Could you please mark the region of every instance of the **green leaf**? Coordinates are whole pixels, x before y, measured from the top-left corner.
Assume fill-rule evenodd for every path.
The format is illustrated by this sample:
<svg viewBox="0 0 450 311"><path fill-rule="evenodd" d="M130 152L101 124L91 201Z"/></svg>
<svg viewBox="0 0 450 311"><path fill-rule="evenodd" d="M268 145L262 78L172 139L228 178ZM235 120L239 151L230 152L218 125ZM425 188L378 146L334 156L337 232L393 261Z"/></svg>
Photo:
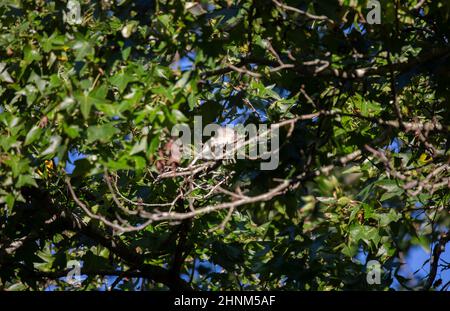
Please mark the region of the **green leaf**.
<svg viewBox="0 0 450 311"><path fill-rule="evenodd" d="M123 93L127 86L130 82L134 81L134 78L128 74L124 72L120 72L112 77L110 80L111 84L117 87L120 93Z"/></svg>
<svg viewBox="0 0 450 311"><path fill-rule="evenodd" d="M101 98L97 98L93 96L93 94L86 91L82 92L84 93L78 93L75 97L79 103L80 107L80 110L83 116L86 120L90 118L90 114L92 106L92 105L97 104L99 104L105 102L105 100Z"/></svg>
<svg viewBox="0 0 450 311"><path fill-rule="evenodd" d="M50 137L50 143L48 147L41 153L41 156L44 156L54 154L59 146L60 146L62 139L59 135L54 135Z"/></svg>
<svg viewBox="0 0 450 311"><path fill-rule="evenodd" d="M372 241L377 245L380 242L381 238L378 232L378 229L374 227L356 224L355 224L350 227L350 236L353 242L357 242L361 240L365 242L366 244L370 245L369 242Z"/></svg>
<svg viewBox="0 0 450 311"><path fill-rule="evenodd" d="M390 210L389 213L384 213L379 215L380 222L380 226L384 227L389 225L391 222L395 222L399 221L402 217L401 213L399 213L394 210Z"/></svg>
<svg viewBox="0 0 450 311"><path fill-rule="evenodd" d="M29 132L27 134L25 139L24 146L28 145L32 143L37 139L38 139L43 129L38 126L33 126Z"/></svg>
<svg viewBox="0 0 450 311"><path fill-rule="evenodd" d="M122 50L122 58L123 60L127 60L129 56L131 51L131 47L128 47Z"/></svg>
<svg viewBox="0 0 450 311"><path fill-rule="evenodd" d="M24 49L24 60L27 65L31 64L34 61L40 61L42 58L38 50L28 45Z"/></svg>
<svg viewBox="0 0 450 311"><path fill-rule="evenodd" d="M80 61L84 60L84 58L88 56L92 56L95 52L93 47L89 41L83 40L76 40L72 46L72 49L75 51L76 61Z"/></svg>
<svg viewBox="0 0 450 311"><path fill-rule="evenodd" d="M38 186L35 180L32 176L28 175L20 175L16 184L17 189L18 188L22 188L21 187L29 185L29 186L38 187Z"/></svg>
<svg viewBox="0 0 450 311"><path fill-rule="evenodd" d="M6 63L0 63L0 80L9 83L14 83L13 79L12 78L8 72L6 68Z"/></svg>
<svg viewBox="0 0 450 311"><path fill-rule="evenodd" d="M149 156L155 155L157 150L159 146L160 138L159 136L156 136L151 139L151 140L149 148Z"/></svg>
<svg viewBox="0 0 450 311"><path fill-rule="evenodd" d="M352 244L346 245L345 243L342 247L342 248L341 252L345 255L351 258L353 258L358 252L358 245L356 244Z"/></svg>
<svg viewBox="0 0 450 311"><path fill-rule="evenodd" d="M104 125L90 126L87 131L88 141L90 143L96 141L100 141L104 143L109 142L113 136L119 132L120 132L118 128L114 127L114 125L112 124L106 124Z"/></svg>
<svg viewBox="0 0 450 311"><path fill-rule="evenodd" d="M147 146L147 137L143 137L140 141L141 142L137 142L133 147L130 152L130 155L133 155L146 150Z"/></svg>
<svg viewBox="0 0 450 311"><path fill-rule="evenodd" d="M10 212L11 212L11 211L14 206L15 201L15 197L11 194L9 194L5 197L5 201L7 205Z"/></svg>
<svg viewBox="0 0 450 311"><path fill-rule="evenodd" d="M68 126L67 124L64 124L64 131L71 139L75 138L79 136L80 128L80 127L76 125L72 125Z"/></svg>
<svg viewBox="0 0 450 311"><path fill-rule="evenodd" d="M90 171L93 167L93 166L89 160L85 158L81 159L79 159L74 162L75 168L72 173L72 177L82 177L88 175L89 175Z"/></svg>

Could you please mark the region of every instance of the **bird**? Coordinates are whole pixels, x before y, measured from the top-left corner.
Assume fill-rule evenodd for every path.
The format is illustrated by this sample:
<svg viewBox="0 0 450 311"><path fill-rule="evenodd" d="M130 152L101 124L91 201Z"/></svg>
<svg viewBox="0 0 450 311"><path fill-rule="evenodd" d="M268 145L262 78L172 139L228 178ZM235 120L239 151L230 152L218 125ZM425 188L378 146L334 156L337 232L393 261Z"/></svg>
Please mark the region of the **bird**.
<svg viewBox="0 0 450 311"><path fill-rule="evenodd" d="M199 160L203 159L208 160L233 160L233 155L236 151L236 144L239 140L239 136L236 130L230 127L226 126L222 126L217 128L215 132L215 136L209 139L204 145L202 149L197 155L191 163L192 166Z"/></svg>

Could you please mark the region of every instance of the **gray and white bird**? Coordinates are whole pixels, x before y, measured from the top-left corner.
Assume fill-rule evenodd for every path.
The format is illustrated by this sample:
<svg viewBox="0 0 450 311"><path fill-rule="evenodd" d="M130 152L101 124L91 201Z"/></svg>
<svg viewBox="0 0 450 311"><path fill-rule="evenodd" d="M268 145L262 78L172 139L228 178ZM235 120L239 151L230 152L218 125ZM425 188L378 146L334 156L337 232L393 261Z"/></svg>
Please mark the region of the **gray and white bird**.
<svg viewBox="0 0 450 311"><path fill-rule="evenodd" d="M237 131L230 127L220 127L215 131L215 135L205 143L202 149L196 156L190 165L194 165L198 160L233 160L237 147L239 140L239 136Z"/></svg>

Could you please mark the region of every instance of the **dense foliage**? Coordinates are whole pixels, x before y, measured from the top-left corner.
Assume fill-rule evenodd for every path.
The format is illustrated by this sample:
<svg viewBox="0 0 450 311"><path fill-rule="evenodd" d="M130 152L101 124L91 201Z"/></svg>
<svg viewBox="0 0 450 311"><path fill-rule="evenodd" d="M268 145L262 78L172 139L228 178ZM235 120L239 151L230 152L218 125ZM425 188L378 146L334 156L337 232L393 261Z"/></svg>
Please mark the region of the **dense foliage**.
<svg viewBox="0 0 450 311"><path fill-rule="evenodd" d="M450 222L449 121L449 25L450 3L446 0L420 1L381 0L381 24L368 24L367 1L215 0L192 2L173 0L62 1L58 0L8 0L0 3L0 286L4 289L99 289L106 285L118 289L299 289L306 290L381 289L396 288L432 289L444 287L438 273L450 266L439 258L449 237L446 233ZM260 170L260 159L200 162L197 171L189 169L189 160L172 155L170 130L177 124L193 125L194 116L202 116L204 123L280 124L280 165L274 170ZM426 278L399 275L405 254L418 245L431 251ZM65 282L70 260L82 262L81 274L88 277L76 287ZM383 266L381 284L368 285L366 278L368 260L376 260ZM80 2L80 17L73 13Z"/></svg>

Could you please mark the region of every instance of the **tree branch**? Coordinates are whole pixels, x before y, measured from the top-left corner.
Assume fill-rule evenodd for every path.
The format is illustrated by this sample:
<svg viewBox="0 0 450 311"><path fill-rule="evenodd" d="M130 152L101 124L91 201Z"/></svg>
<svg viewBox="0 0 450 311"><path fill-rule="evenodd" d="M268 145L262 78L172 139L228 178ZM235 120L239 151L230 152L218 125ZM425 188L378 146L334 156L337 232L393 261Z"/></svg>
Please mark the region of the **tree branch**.
<svg viewBox="0 0 450 311"><path fill-rule="evenodd" d="M450 241L450 234L446 233L444 233L438 241L435 246L433 250L431 259L430 260L430 270L427 281L426 282L423 288L424 290L428 290L432 287L437 274L438 266L440 257L442 253L445 249L445 245Z"/></svg>
<svg viewBox="0 0 450 311"><path fill-rule="evenodd" d="M293 70L302 76L309 77L332 77L344 79L360 79L368 77L388 74L392 71L405 72L417 66L447 55L450 53L450 48L437 48L433 49L429 52L405 62L395 63L391 65L365 67L347 70L342 70L331 67L328 61L324 60L308 61L298 64L285 64L281 67L278 62L265 59L260 59L251 57L242 59L236 64L230 64L225 67L203 72L201 75L204 78L225 74L234 71L238 71L239 73L248 74L256 78L262 77L260 73L254 72L247 69L243 69L242 67L249 64L254 64L272 67L272 71L287 70Z"/></svg>

